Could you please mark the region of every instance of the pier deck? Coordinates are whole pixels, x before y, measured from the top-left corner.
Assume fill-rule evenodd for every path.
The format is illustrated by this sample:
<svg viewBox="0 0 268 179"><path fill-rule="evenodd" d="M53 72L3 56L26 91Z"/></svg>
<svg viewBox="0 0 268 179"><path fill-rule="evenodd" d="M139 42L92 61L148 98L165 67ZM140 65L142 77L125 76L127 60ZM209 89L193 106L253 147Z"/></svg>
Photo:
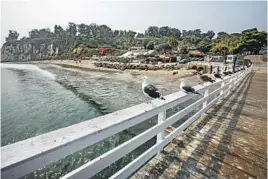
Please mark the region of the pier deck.
<svg viewBox="0 0 268 179"><path fill-rule="evenodd" d="M164 150L153 158L137 172L130 179L151 179L158 178L162 179L177 178L250 178L267 178L267 169L266 165L267 159L267 104L267 70L263 69L251 73L244 79L235 90L218 103L185 131L174 139L171 143L166 146Z"/></svg>

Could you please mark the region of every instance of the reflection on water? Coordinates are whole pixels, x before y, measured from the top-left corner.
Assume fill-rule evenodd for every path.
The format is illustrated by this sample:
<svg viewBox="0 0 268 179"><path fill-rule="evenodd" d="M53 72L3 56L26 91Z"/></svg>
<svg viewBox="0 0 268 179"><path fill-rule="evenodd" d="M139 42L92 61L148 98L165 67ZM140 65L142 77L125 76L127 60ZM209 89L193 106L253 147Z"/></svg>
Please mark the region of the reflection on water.
<svg viewBox="0 0 268 179"><path fill-rule="evenodd" d="M2 146L35 136L93 118L121 109L135 105L147 100L141 90L141 76L133 76L127 73L114 73L100 72L82 71L75 69L65 68L55 65L27 65L1 64L2 87L1 94L2 103L1 110L2 119L1 124ZM32 173L26 178L58 178L96 157L106 152L138 134L150 127L156 124L157 118L156 116L151 119L113 136L110 137L94 145L80 151L42 169ZM107 178L132 160L155 143L155 137L145 144L139 147L132 152L116 162L102 172L95 176L95 178ZM162 77L151 77L152 81L165 95L179 90L179 79L170 81ZM168 115L171 115L185 107L186 103L168 111Z"/></svg>

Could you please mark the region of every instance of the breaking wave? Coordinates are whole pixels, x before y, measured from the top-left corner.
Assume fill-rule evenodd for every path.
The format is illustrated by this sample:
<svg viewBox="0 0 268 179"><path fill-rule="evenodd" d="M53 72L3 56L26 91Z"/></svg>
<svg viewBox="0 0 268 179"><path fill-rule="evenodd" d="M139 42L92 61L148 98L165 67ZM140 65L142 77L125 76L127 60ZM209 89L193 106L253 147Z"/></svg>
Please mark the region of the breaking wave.
<svg viewBox="0 0 268 179"><path fill-rule="evenodd" d="M52 79L55 80L56 76L56 75L48 71L42 69L35 65L29 64L6 64L2 63L0 64L1 68L9 68L16 69L25 70L29 70L38 72L43 75Z"/></svg>

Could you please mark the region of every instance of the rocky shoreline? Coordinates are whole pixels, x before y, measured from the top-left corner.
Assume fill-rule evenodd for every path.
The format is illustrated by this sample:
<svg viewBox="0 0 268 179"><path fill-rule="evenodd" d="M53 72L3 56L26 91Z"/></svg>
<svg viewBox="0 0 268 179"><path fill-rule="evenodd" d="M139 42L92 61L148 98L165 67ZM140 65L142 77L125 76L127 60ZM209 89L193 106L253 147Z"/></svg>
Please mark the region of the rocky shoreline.
<svg viewBox="0 0 268 179"><path fill-rule="evenodd" d="M197 70L202 70L203 68L202 66L190 65L183 65L175 63L173 64L167 64L155 65L143 64L125 63L118 63L100 62L93 62L94 66L97 67L113 69L122 70L138 70L151 71L164 70L168 71L179 70L183 68L185 69L186 67L189 71L190 69Z"/></svg>
<svg viewBox="0 0 268 179"><path fill-rule="evenodd" d="M174 70L178 70L182 68L176 64L172 65L155 65L137 64L132 64L118 63L100 62L96 62L92 64L97 67L108 68L109 68L121 70L127 70L125 69L132 70L130 69L139 70L151 71L162 70L167 70L169 71Z"/></svg>

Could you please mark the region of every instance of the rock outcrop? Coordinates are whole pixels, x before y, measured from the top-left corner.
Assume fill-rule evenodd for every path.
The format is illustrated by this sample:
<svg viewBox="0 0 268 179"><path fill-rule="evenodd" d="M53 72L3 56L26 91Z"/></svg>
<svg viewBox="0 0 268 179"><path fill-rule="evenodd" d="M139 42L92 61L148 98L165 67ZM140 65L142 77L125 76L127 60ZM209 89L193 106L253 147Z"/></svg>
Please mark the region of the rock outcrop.
<svg viewBox="0 0 268 179"><path fill-rule="evenodd" d="M6 42L2 47L1 50L1 60L2 62L15 61L21 61L38 60L42 60L47 59L53 56L55 56L62 52L66 49L66 45L64 42L57 39L49 38L41 38L39 39L35 39L19 40Z"/></svg>

